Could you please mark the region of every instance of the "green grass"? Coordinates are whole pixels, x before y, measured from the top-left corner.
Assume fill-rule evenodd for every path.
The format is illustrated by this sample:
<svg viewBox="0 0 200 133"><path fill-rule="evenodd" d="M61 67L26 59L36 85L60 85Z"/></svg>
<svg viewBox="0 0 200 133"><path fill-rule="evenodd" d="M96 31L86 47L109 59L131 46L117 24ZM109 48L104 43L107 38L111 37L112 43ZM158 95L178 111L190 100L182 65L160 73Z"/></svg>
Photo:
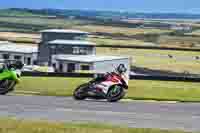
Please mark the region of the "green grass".
<svg viewBox="0 0 200 133"><path fill-rule="evenodd" d="M65 28L76 29L85 31L93 33L96 32L106 33L115 34L122 34L128 36L140 34L156 34L169 33L173 31L171 30L162 30L155 28L150 29L136 28L127 28L125 27L109 26L95 25L91 24L95 21L82 20L74 19L75 20L67 19L62 19L58 18L54 19L42 18L27 18L9 17L1 17L0 15L0 22L8 23L10 24L14 24L14 26L8 25L4 26L4 30L6 28L10 29L9 30L13 28L14 31L23 29L25 31L30 30L35 31L35 29L50 28ZM32 28L28 27L25 27L29 25ZM20 26L21 27L17 27L19 24ZM20 25L24 25L24 27L23 27ZM39 27L44 26L41 28Z"/></svg>
<svg viewBox="0 0 200 133"><path fill-rule="evenodd" d="M170 54L174 56L184 56L188 57L188 56L190 57L199 55L200 57L200 53L199 52L185 51L181 51L165 50L158 50L154 49L156 50L150 49L138 49L122 48L114 48L116 49L108 48L97 48L97 53L105 53L106 51L106 54L113 54L115 53L125 55L123 54L132 55L136 55L147 54L162 55L166 55Z"/></svg>
<svg viewBox="0 0 200 133"><path fill-rule="evenodd" d="M138 28L130 28L122 27L124 28L120 27L110 26L94 25L87 25L83 26L78 26L73 28L75 28L83 30L90 32L97 32L108 33L112 34L115 33L119 34L120 33L124 35L131 36L129 35L145 34L154 34L169 33L173 31L171 30L163 30L155 28L148 29Z"/></svg>
<svg viewBox="0 0 200 133"><path fill-rule="evenodd" d="M39 18L25 18L9 17L0 17L0 22L11 23L18 25L18 24L22 25L22 24L26 26L27 25L35 25L31 27L34 28L33 29L38 26L43 26L47 28L72 28L72 26L74 26L87 23L88 24L89 22L88 21L80 20L73 20L61 19L57 18L57 19ZM7 28L14 28L16 27L11 27L7 26ZM29 30L30 28L30 27L28 28ZM27 28L23 28L23 29L25 29ZM22 28L18 28L21 29L22 29Z"/></svg>
<svg viewBox="0 0 200 133"><path fill-rule="evenodd" d="M103 37L93 38L91 37L86 40L96 43L98 45L133 45L134 47L134 45L138 46L136 45L143 46L152 46L152 43L145 43L145 42L141 40L131 39L125 39L121 40L123 39L109 38Z"/></svg>
<svg viewBox="0 0 200 133"><path fill-rule="evenodd" d="M200 61L196 60L195 61L195 56L200 56L200 53L198 52L179 51L161 50L150 50L138 49L134 49L122 48L124 49L116 48L97 48L96 51L98 55L106 54L107 55L127 56L132 57L133 62L132 63L133 66L142 67L157 70L163 70L167 71L176 72L182 73L186 71L190 73L197 74L199 74L200 72ZM167 55L172 55L173 57L172 59L167 57L169 56ZM187 60L188 57L191 60ZM184 59L179 59L182 58ZM185 59L186 57L186 61Z"/></svg>
<svg viewBox="0 0 200 133"><path fill-rule="evenodd" d="M43 95L60 96L71 96L74 89L79 85L83 83L88 81L90 79L86 78L57 78L37 77L24 77L23 79L22 77L22 82L18 85L16 90L19 91L28 91L39 92L39 95Z"/></svg>
<svg viewBox="0 0 200 133"><path fill-rule="evenodd" d="M157 39L157 43L162 47L177 47L182 48L180 47L191 48L199 48L200 39L199 37L189 36L173 36L163 35L161 36Z"/></svg>
<svg viewBox="0 0 200 133"><path fill-rule="evenodd" d="M29 33L27 32L32 32L32 29L25 29L19 28L5 27L0 27L0 31L3 32L24 32ZM8 37L7 39L9 39Z"/></svg>
<svg viewBox="0 0 200 133"><path fill-rule="evenodd" d="M129 83L129 87L128 94L126 98L137 99L144 99L161 100L165 100L174 101L172 100L187 102L199 102L200 100L200 83L183 82L161 81L134 80L130 80ZM88 81L90 79L88 78L58 78L36 77L22 77L22 82L18 85L16 89L16 93L23 93L20 91L27 91L28 94L32 92L37 92L37 95L64 96L71 96L73 92L74 89L79 85Z"/></svg>
<svg viewBox="0 0 200 133"><path fill-rule="evenodd" d="M200 89L199 87L200 83L184 82L163 81L158 81L140 80L131 80L129 86L128 95L127 97L135 99L142 99L147 100L145 99L152 100L163 100L187 102L199 102L200 100Z"/></svg>
<svg viewBox="0 0 200 133"><path fill-rule="evenodd" d="M133 128L120 127L102 124L93 124L89 123L85 124L81 124L63 123L56 122L40 121L33 121L12 119L4 118L5 119L0 119L0 133L186 133L186 132L175 130L172 131L155 129Z"/></svg>
<svg viewBox="0 0 200 133"><path fill-rule="evenodd" d="M24 37L18 38L20 37L16 38L11 38L13 37L8 38L0 37L0 40L3 41L7 41L17 43L31 44L35 44L40 41L35 40L37 39L27 38L22 38Z"/></svg>

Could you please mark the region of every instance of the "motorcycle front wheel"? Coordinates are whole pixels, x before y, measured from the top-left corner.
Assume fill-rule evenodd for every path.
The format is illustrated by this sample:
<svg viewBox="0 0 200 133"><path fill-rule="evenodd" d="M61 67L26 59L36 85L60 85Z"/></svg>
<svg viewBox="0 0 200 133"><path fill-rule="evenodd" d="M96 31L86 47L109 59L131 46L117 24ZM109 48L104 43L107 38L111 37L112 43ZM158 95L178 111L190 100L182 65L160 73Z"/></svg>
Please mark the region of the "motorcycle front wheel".
<svg viewBox="0 0 200 133"><path fill-rule="evenodd" d="M16 82L8 80L4 80L0 81L0 95L4 95L10 92L11 91L13 91L16 84Z"/></svg>
<svg viewBox="0 0 200 133"><path fill-rule="evenodd" d="M75 100L83 100L87 98L86 91L84 91L88 88L88 84L86 83L87 84L83 84L78 87L74 90L73 96Z"/></svg>
<svg viewBox="0 0 200 133"><path fill-rule="evenodd" d="M107 101L110 102L116 102L123 98L125 95L125 93L124 88L118 85L113 85L115 86L112 86L109 90L107 94Z"/></svg>

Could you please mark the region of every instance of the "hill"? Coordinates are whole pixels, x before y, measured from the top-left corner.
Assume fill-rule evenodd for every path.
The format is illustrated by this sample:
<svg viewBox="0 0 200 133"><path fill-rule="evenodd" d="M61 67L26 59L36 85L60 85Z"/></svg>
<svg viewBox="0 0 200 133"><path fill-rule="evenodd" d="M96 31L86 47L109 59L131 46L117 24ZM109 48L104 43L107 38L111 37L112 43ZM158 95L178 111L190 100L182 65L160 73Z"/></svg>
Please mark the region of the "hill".
<svg viewBox="0 0 200 133"><path fill-rule="evenodd" d="M21 9L17 8L9 8L11 9L6 9L0 10L0 16L50 16L67 17L71 17L71 16L80 18L97 19L115 19L113 20L122 19L137 18L144 19L200 19L200 14L189 14L171 13L144 13L126 12L108 11L104 11L86 10L78 10L60 9L29 9L25 8Z"/></svg>

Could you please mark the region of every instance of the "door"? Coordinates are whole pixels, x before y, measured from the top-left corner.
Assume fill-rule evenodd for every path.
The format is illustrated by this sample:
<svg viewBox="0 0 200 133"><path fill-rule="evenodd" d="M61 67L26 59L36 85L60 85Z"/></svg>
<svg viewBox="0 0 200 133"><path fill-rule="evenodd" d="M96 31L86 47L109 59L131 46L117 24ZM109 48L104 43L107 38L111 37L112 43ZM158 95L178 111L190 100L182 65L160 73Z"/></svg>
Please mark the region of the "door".
<svg viewBox="0 0 200 133"><path fill-rule="evenodd" d="M27 65L31 65L31 58L29 56L27 59Z"/></svg>
<svg viewBox="0 0 200 133"><path fill-rule="evenodd" d="M75 64L73 63L69 63L67 68L67 72L75 72Z"/></svg>
<svg viewBox="0 0 200 133"><path fill-rule="evenodd" d="M63 72L63 64L60 63L59 66L59 72Z"/></svg>

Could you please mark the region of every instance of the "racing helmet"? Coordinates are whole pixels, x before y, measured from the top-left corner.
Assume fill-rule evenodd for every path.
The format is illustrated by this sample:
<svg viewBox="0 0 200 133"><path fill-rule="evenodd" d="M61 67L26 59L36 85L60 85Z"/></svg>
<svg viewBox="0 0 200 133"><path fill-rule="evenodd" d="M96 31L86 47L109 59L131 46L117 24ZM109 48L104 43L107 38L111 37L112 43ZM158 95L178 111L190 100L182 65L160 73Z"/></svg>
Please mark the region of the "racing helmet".
<svg viewBox="0 0 200 133"><path fill-rule="evenodd" d="M24 65L21 61L17 61L11 65L16 69L22 69Z"/></svg>
<svg viewBox="0 0 200 133"><path fill-rule="evenodd" d="M116 69L116 72L120 74L124 73L128 70L127 69L124 64L120 64Z"/></svg>

